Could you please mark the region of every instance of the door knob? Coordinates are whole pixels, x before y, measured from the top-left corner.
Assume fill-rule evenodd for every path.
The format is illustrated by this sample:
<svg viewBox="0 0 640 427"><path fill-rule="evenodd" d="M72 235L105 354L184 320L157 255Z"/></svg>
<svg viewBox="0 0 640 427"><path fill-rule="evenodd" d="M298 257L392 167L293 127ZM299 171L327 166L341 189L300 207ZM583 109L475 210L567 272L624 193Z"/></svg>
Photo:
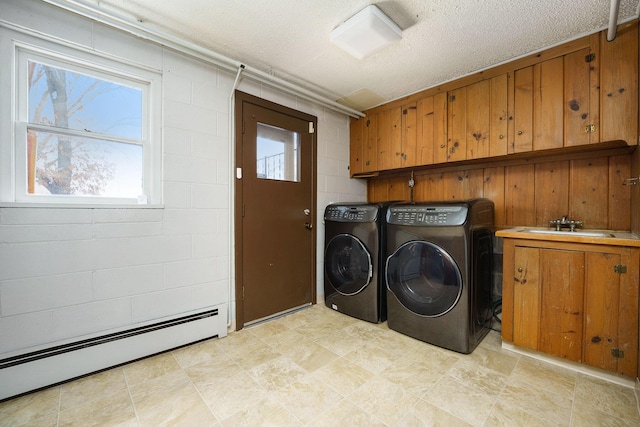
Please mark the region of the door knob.
<svg viewBox="0 0 640 427"><path fill-rule="evenodd" d="M308 222L306 223L305 224L305 228L309 230L313 229L313 224Z"/></svg>

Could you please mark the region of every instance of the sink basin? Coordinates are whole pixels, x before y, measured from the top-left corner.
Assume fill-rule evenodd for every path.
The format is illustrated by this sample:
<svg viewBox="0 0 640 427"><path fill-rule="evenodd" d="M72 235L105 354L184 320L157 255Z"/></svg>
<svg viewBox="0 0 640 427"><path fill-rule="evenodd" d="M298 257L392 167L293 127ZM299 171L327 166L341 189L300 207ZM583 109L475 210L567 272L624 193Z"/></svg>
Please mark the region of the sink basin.
<svg viewBox="0 0 640 427"><path fill-rule="evenodd" d="M568 235L572 236L595 237L615 237L612 233L596 231L578 231L560 230L534 229L527 229L522 231L531 233L542 234Z"/></svg>

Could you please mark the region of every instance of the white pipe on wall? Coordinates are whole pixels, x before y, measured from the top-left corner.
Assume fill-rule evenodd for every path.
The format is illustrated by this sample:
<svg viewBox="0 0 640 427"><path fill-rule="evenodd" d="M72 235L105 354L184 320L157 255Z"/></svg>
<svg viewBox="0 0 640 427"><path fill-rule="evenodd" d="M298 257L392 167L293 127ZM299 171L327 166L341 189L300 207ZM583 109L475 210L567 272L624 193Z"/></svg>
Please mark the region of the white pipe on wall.
<svg viewBox="0 0 640 427"><path fill-rule="evenodd" d="M615 39L617 30L617 26L618 16L619 12L620 0L611 0L610 10L609 23L607 34L607 41L611 42Z"/></svg>
<svg viewBox="0 0 640 427"><path fill-rule="evenodd" d="M244 66L244 75L259 82L267 84L294 95L319 104L332 110L357 118L366 116L362 112L352 109L316 93L287 81L246 65L240 62L194 44L165 33L145 27L138 22L102 10L81 0L42 0L42 1L96 21L127 32L141 38L166 46L175 50L208 62L230 71L235 71Z"/></svg>

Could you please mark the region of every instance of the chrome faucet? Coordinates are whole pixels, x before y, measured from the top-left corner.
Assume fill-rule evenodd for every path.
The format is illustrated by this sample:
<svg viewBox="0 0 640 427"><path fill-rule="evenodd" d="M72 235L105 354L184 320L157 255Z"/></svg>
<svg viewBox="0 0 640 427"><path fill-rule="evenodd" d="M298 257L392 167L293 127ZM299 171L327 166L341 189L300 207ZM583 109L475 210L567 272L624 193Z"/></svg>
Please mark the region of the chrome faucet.
<svg viewBox="0 0 640 427"><path fill-rule="evenodd" d="M575 231L576 228L584 226L582 221L574 220L569 219L568 215L563 215L561 219L555 219L549 221L549 227L555 227L557 231L561 231L562 227L568 227L571 232Z"/></svg>

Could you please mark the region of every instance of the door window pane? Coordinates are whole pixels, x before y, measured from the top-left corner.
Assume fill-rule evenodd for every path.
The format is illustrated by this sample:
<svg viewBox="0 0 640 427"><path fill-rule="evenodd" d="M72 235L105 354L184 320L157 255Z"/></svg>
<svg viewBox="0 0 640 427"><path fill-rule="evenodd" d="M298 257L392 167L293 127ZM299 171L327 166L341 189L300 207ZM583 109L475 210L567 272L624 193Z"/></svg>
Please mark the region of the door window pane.
<svg viewBox="0 0 640 427"><path fill-rule="evenodd" d="M300 134L295 132L261 123L258 122L256 152L257 161L256 170L258 178L274 180L300 182Z"/></svg>

